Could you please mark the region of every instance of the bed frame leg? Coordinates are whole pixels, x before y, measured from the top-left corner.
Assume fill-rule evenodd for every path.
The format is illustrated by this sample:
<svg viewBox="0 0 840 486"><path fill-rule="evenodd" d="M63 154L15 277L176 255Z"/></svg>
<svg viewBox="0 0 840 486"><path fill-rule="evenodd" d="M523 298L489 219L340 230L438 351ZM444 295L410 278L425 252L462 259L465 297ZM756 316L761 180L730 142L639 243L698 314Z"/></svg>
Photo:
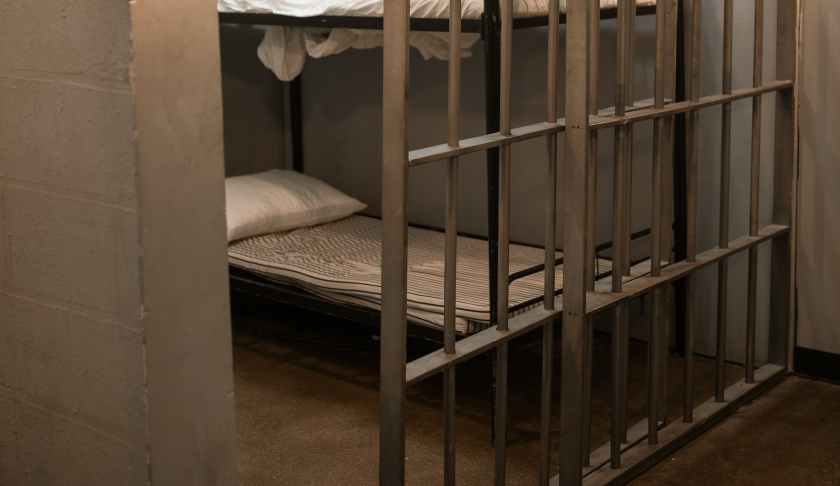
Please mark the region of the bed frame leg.
<svg viewBox="0 0 840 486"><path fill-rule="evenodd" d="M490 368L490 385L488 397L490 402L490 415L491 419L490 430L490 443L492 447L495 443L495 430L496 404L495 400L496 390L496 352L490 352L486 354Z"/></svg>

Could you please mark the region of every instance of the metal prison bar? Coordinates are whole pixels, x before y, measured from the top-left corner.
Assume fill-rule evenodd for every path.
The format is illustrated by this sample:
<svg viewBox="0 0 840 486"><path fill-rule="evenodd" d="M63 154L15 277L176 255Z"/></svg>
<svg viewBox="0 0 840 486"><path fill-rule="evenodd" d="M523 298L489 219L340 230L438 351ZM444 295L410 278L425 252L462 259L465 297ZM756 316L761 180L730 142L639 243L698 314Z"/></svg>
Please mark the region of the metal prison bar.
<svg viewBox="0 0 840 486"><path fill-rule="evenodd" d="M665 103L665 82L672 69L667 42L673 41L673 2L661 1L658 6L654 104L628 111L627 59L632 56L633 0L619 0L617 103L614 114L600 114L592 99L599 72L591 67L598 55L592 17L599 7L599 0L567 0L565 120L558 119L556 100L558 23L551 21L548 34L547 121L515 129L510 126L511 35L512 13L511 0L502 1L500 133L464 140L458 140L459 56L451 57L449 84L449 143L409 153L406 141L407 128L409 0L386 1L385 22L383 133L383 297L381 354L380 485L401 485L405 478L405 387L435 373L444 372L444 484L455 485L454 366L489 350L497 353L495 485L506 483L507 348L509 341L531 331L543 329L543 370L540 429L539 483L566 485L624 483L777 382L791 367L792 300L791 247L795 185L795 71L798 0L779 0L777 11L777 81L761 82L763 29L757 28L754 84L751 88L732 90L732 0L725 0L723 94L700 97L700 0L695 0L689 17L688 101ZM547 143L546 238L546 286L543 306L512 316L507 315L507 284L499 285L500 311L496 326L455 342L453 337L456 251L455 190L457 186L457 158L465 153L499 147L501 155L499 215L500 271L506 275L510 194L511 144L543 135ZM726 388L718 365L715 397L696 407L693 401L693 312L689 313L685 339L684 407L682 419L665 424L661 410L666 332L662 293L679 280L687 281L689 310L697 305L694 278L700 269L717 263L724 270L728 258L743 251L753 252L764 242L772 244L769 364L754 369L754 330L747 343L746 379ZM406 183L411 164L447 160L446 341L443 349L406 363ZM731 128L731 102L746 98L754 99L750 234L731 240L722 228L719 247L699 252L697 245L698 112L705 108L722 106L722 130ZM686 168L687 259L668 264L663 254L662 197L654 197L650 274L631 280L623 279L629 256L626 172L632 162L627 146L634 123L654 121L653 194L664 190L665 141L673 129L674 115L687 113ZM587 322L593 315L616 308L611 442L589 454L586 408L590 406L586 382L591 344ZM593 182L594 133L605 128L615 128L617 141L614 184L615 270L610 283L594 282ZM624 342L628 301L653 293L649 370L648 419L627 429L622 409L626 406L626 351ZM776 92L774 171L772 224L760 228L757 222L760 109L762 96ZM551 479L550 442L552 328L562 315L561 440L559 475ZM547 276L553 272L558 132L565 131L563 175L564 293L555 297ZM724 350L726 323L718 322L717 350ZM451 35L457 37L458 1L452 7ZM756 26L763 25L762 0L756 0ZM559 0L552 0L550 16L557 16ZM725 172L730 169L729 152L721 158ZM755 293L755 274L751 269L750 294ZM745 325L755 328L755 308ZM728 131L723 145L732 144Z"/></svg>

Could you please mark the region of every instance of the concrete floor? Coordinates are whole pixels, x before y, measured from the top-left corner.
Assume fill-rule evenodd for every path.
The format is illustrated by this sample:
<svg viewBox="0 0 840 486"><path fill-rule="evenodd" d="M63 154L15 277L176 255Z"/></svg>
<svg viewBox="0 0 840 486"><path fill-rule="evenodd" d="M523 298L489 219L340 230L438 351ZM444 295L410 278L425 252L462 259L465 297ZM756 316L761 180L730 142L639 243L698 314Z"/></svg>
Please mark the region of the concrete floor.
<svg viewBox="0 0 840 486"><path fill-rule="evenodd" d="M791 377L762 397L741 409L734 415L632 483L637 486L670 485L689 486L693 485L782 486L802 485L815 486L840 486L840 386L797 377Z"/></svg>
<svg viewBox="0 0 840 486"><path fill-rule="evenodd" d="M368 328L285 309L235 305L235 371L241 474L243 486L336 484L346 486L376 484L378 344ZM637 480L636 484L840 485L840 387L792 377L765 396ZM478 359L458 367L457 472L460 485L483 485L492 483L493 459L489 433L491 421L489 360ZM540 363L538 342L521 340L511 355L510 443L508 449L508 485L532 485L536 482L537 430ZM441 381L432 378L410 389L407 410L407 483L427 486L441 483ZM596 335L593 395L593 449L608 438L609 337ZM643 417L645 402L645 345L631 344L629 416L631 423ZM697 402L712 395L712 361L698 359ZM668 403L674 417L680 405L680 360L672 357ZM408 352L419 355L431 349L427 343L412 340ZM729 382L740 380L742 369L732 366L728 373Z"/></svg>

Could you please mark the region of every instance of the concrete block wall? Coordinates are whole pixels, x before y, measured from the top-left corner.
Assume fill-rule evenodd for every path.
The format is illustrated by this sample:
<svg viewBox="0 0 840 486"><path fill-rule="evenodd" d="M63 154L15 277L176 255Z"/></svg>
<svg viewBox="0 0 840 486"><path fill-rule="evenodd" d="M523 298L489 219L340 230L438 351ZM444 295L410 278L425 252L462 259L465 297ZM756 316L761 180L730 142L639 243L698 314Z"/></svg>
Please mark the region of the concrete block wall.
<svg viewBox="0 0 840 486"><path fill-rule="evenodd" d="M160 53L141 41L156 36L155 23L141 14L166 6L161 2L143 2L149 7L139 14L130 2L51 0L40 1L0 0L0 485L224 485L236 483L229 323L225 269L221 142L221 125L218 55L214 5L203 9L197 0L180 1L181 8L193 10L194 23L169 32L170 56L158 67L177 80L189 42L206 38L189 52L206 72L191 71L186 76L205 79L205 87L182 83L158 91L168 93L164 106L151 107L148 100L160 96L140 70L155 71L153 63L138 67L136 58L151 59ZM169 254L159 250L179 228L203 241L219 238L212 251L193 251L182 267L182 282L163 276L187 249L176 246ZM191 192L176 192L153 181L166 175L167 165L180 165L176 180L196 182ZM197 294L183 281L206 280ZM155 216L168 212L181 217L180 223ZM205 312L189 313L201 298ZM171 132L176 139L167 145L160 142ZM205 112L190 111L195 104L209 109ZM175 129L170 120L180 120L181 130Z"/></svg>
<svg viewBox="0 0 840 486"><path fill-rule="evenodd" d="M133 141L134 115L130 81L130 19L128 3L99 0L83 3L60 1L0 3L0 484L17 485L92 484L147 485L144 337L140 315L138 224Z"/></svg>

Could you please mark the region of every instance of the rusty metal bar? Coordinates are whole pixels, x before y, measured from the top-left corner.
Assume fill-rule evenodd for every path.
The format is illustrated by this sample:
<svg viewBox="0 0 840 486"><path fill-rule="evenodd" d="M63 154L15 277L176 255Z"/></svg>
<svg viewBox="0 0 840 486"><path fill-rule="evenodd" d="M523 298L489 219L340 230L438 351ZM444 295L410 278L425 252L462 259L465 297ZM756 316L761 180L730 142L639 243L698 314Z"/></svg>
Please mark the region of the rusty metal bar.
<svg viewBox="0 0 840 486"><path fill-rule="evenodd" d="M502 332L509 331L509 250L511 164L511 144L501 145L500 154L498 230L498 307L497 328ZM494 478L496 486L504 486L506 482L508 400L508 343L504 342L499 344L496 353L496 385L494 427L495 449L495 471ZM500 7L501 28L500 37L500 134L508 137L511 133L511 70L512 52L513 6L512 0L501 0Z"/></svg>
<svg viewBox="0 0 840 486"><path fill-rule="evenodd" d="M771 251L771 271L770 300L771 304L769 336L769 361L783 365L788 371L793 370L793 361L796 330L794 312L795 293L794 282L796 259L796 239L791 237L773 241ZM795 230L798 223L795 214L795 205L798 195L798 150L796 90L776 95L775 112L775 132L773 192L773 221L790 225ZM798 78L798 63L799 21L802 3L797 0L777 4L777 23L776 72L778 77Z"/></svg>
<svg viewBox="0 0 840 486"><path fill-rule="evenodd" d="M544 305L545 310L553 310L555 306L556 232L557 206L557 134L553 133L546 136L547 151L546 200L545 220ZM538 480L540 486L548 486L551 472L551 416L554 344L553 327L554 323L550 321L543 327L542 348L540 427L540 448ZM551 122L557 119L558 105L557 94L559 46L559 19L560 13L559 0L549 0L549 29L547 53L546 121Z"/></svg>
<svg viewBox="0 0 840 486"><path fill-rule="evenodd" d="M589 92L589 16L592 3L588 0L568 0L567 5L566 71L566 106L567 128L563 169L564 197L564 275L562 351L561 374L562 378L561 417L564 434L560 457L560 485L579 486L582 481L582 422L583 410L584 350L587 315L586 266L587 187L589 164Z"/></svg>
<svg viewBox="0 0 840 486"><path fill-rule="evenodd" d="M623 207L623 232L620 237L623 241L620 273L626 276L630 276L631 262L631 240L633 215L632 209L633 205L633 171L635 148L635 127L633 123L624 124L625 133L624 142L625 157L624 162L624 171L625 183ZM634 79L636 0L629 0L625 13L623 34L625 38L624 45L625 52L623 57L624 65L619 68L624 70L625 106L632 106L634 102ZM621 417L621 430L622 441L626 443L628 439L627 405L629 373L630 308L628 303L623 313L623 318L619 321L621 329L621 373L620 382L625 403L620 409Z"/></svg>
<svg viewBox="0 0 840 486"><path fill-rule="evenodd" d="M446 233L445 256L444 315L444 346L448 353L454 353L455 333L457 247L457 199L458 177L458 158L454 156L448 159L446 183ZM460 37L461 0L451 0L450 19L450 50L449 73L448 108L448 142L450 146L457 147L460 139L459 135L460 115L460 85L461 81L460 52L457 43Z"/></svg>
<svg viewBox="0 0 840 486"><path fill-rule="evenodd" d="M586 245L587 251L585 272L587 291L593 291L598 270L597 239L598 195L597 191L599 158L598 153L598 130L591 130L589 144L589 169L587 185L587 202ZM582 422L583 431L582 458L584 467L590 465L592 414L591 400L592 392L592 383L593 323L589 318L586 324L584 351L583 417ZM600 23L601 19L600 0L593 0L590 7L589 24L590 59L589 64L589 115L597 115L599 111L599 91L598 87L600 72Z"/></svg>
<svg viewBox="0 0 840 486"><path fill-rule="evenodd" d="M380 363L380 449L379 480L382 485L403 486L405 479L405 419L404 402L406 385L407 233L406 193L408 164L407 129L407 108L406 104L409 70L409 0L394 0L386 3L384 17L383 125L382 205L383 230L382 253L382 295Z"/></svg>
<svg viewBox="0 0 840 486"><path fill-rule="evenodd" d="M613 257L612 292L622 292L624 271L629 254L629 242L626 238L628 223L627 201L628 161L627 139L629 132L624 126L617 126L615 130L613 189ZM625 343L628 339L629 316L626 303L616 307L614 316L615 322L612 341L612 362L613 388L611 408L611 441L613 445L612 467L620 467L620 444L626 440L626 394L627 388L626 359L625 354L627 349ZM617 41L615 117L624 117L626 111L628 90L626 86L628 81L627 57L629 52L628 33L632 26L631 11L634 0L620 0L618 6L618 26Z"/></svg>
<svg viewBox="0 0 840 486"><path fill-rule="evenodd" d="M444 351L449 354L454 354L456 333L455 324L456 316L457 242L458 238L457 227L458 157L450 157L447 166L446 189L445 261L444 270ZM448 120L448 142L450 146L457 146L460 139L460 120L461 68L460 43L461 31L461 0L450 0L449 39ZM444 370L444 486L454 486L456 482L455 414L456 410L456 368L452 367Z"/></svg>
<svg viewBox="0 0 840 486"><path fill-rule="evenodd" d="M697 255L697 208L698 186L698 147L699 112L690 112L687 118L686 161L687 192L686 192L687 262L694 262ZM693 395L694 391L694 332L698 301L696 293L696 275L690 273L686 280L686 306L684 386L683 407L683 421L688 422L693 421L694 401ZM690 16L691 26L689 38L689 55L688 84L689 100L699 101L700 95L701 6L702 2L696 1L692 3L692 11Z"/></svg>
<svg viewBox="0 0 840 486"><path fill-rule="evenodd" d="M752 114L751 176L750 189L750 204L749 231L752 236L758 230L760 213L761 148L762 112L762 96L753 97ZM754 380L756 335L758 248L750 249L749 255L746 340L745 359L745 371L746 381L751 384ZM764 0L755 0L754 41L753 85L758 86L762 85L764 31Z"/></svg>
<svg viewBox="0 0 840 486"><path fill-rule="evenodd" d="M769 361L780 365L789 370L793 370L793 352L795 344L795 331L793 305L794 299L793 276L795 272L795 239L788 236L772 241L771 256L769 351ZM776 95L775 110L773 200L772 222L779 224L785 224L796 228L795 205L797 198L797 182L798 164L797 155L796 92L792 90ZM799 0L790 0L777 3L776 62L776 78L793 79L797 77L797 57L799 37L799 15L802 4Z"/></svg>
<svg viewBox="0 0 840 486"><path fill-rule="evenodd" d="M545 211L545 241L544 280L544 304L547 309L552 310L554 303L556 244L557 151L557 133L551 133L546 136L547 154L546 194ZM558 105L557 94L559 43L559 0L550 0L549 7L549 30L547 54L546 118L546 122L551 123L557 120Z"/></svg>
<svg viewBox="0 0 840 486"><path fill-rule="evenodd" d="M662 379L662 343L664 331L661 308L662 304L662 289L656 289L652 294L652 307L648 348L648 444L657 445ZM663 216L662 206L665 181L663 175L663 162L665 151L665 119L655 119L653 130L652 195L651 276L658 277L661 273L662 262ZM656 39L654 105L657 109L663 108L665 103L666 56L668 36L668 13L663 4L656 12Z"/></svg>
<svg viewBox="0 0 840 486"><path fill-rule="evenodd" d="M630 276L630 266L631 240L633 214L632 210L633 192L633 171L635 147L635 127L633 123L625 124L625 148L626 152L625 159L626 168L625 173L626 180L625 185L625 195L624 208L626 221L623 238L627 241L624 246L625 255L623 259L623 275ZM628 106L633 106L635 93L634 87L635 79L634 73L635 47L636 0L631 0L626 20L627 25L624 31L625 38L624 73L626 94L624 103Z"/></svg>
<svg viewBox="0 0 840 486"><path fill-rule="evenodd" d="M721 156L719 232L718 244L720 248L725 248L729 245L730 233L730 200L732 109L731 103L721 105ZM725 259L720 262L718 270L718 291L717 314L716 346L715 399L721 403L725 398L724 393L726 386L726 350L727 328L728 294L728 261ZM727 94L732 93L733 51L734 19L734 0L724 0L724 25L722 93Z"/></svg>

